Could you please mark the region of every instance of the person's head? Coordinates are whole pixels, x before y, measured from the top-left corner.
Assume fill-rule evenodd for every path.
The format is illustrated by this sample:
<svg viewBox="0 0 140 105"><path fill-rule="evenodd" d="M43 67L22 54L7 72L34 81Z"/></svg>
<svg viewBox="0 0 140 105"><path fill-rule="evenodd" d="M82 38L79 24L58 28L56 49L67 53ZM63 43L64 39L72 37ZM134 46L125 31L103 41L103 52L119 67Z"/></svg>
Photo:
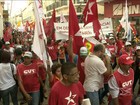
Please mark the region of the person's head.
<svg viewBox="0 0 140 105"><path fill-rule="evenodd" d="M14 52L15 55L17 59L22 57L22 52L23 54L22 49L23 48L16 48Z"/></svg>
<svg viewBox="0 0 140 105"><path fill-rule="evenodd" d="M27 51L26 51L23 56L24 60L24 64L27 65L31 64L32 58L33 56L31 52Z"/></svg>
<svg viewBox="0 0 140 105"><path fill-rule="evenodd" d="M127 42L129 41L125 42L125 48L126 52L132 51L131 50L132 48L131 44L132 46L131 42Z"/></svg>
<svg viewBox="0 0 140 105"><path fill-rule="evenodd" d="M11 42L7 41L5 43L5 48L8 49L10 48L10 43Z"/></svg>
<svg viewBox="0 0 140 105"><path fill-rule="evenodd" d="M106 40L102 40L101 42L105 47L107 44Z"/></svg>
<svg viewBox="0 0 140 105"><path fill-rule="evenodd" d="M104 56L105 52L105 46L102 44L96 44L94 47L94 54L101 58Z"/></svg>
<svg viewBox="0 0 140 105"><path fill-rule="evenodd" d="M77 68L76 64L68 62L69 63L66 63L62 64L61 68L61 72L63 77L63 81L65 81L65 83L70 85L74 83L77 83L79 80L79 72Z"/></svg>
<svg viewBox="0 0 140 105"><path fill-rule="evenodd" d="M0 49L2 49L3 43L1 39L0 42Z"/></svg>
<svg viewBox="0 0 140 105"><path fill-rule="evenodd" d="M130 58L132 57L130 57L126 54L124 54L120 56L118 60L118 63L122 71L127 72L128 72L128 71L130 68L133 62L135 62Z"/></svg>
<svg viewBox="0 0 140 105"><path fill-rule="evenodd" d="M10 52L2 50L1 57L1 62L4 63L10 63L11 59L11 55Z"/></svg>
<svg viewBox="0 0 140 105"><path fill-rule="evenodd" d="M84 58L88 55L88 51L87 47L84 46L80 48L80 57L84 57Z"/></svg>
<svg viewBox="0 0 140 105"><path fill-rule="evenodd" d="M51 68L52 74L56 75L57 77L61 78L62 74L61 76L61 64L57 62L55 62L52 66Z"/></svg>
<svg viewBox="0 0 140 105"><path fill-rule="evenodd" d="M109 44L113 44L115 40L113 36L110 36L109 39Z"/></svg>
<svg viewBox="0 0 140 105"><path fill-rule="evenodd" d="M139 56L140 56L140 46L136 46L136 55Z"/></svg>

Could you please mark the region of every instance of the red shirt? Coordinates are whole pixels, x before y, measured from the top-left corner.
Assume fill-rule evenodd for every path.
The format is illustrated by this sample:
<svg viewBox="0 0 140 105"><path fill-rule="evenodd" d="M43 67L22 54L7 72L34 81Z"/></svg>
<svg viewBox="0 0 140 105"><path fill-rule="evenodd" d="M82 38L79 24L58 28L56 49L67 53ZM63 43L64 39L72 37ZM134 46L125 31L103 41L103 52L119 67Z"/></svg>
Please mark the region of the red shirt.
<svg viewBox="0 0 140 105"><path fill-rule="evenodd" d="M116 45L107 45L107 47L111 54L115 54L116 49L115 46Z"/></svg>
<svg viewBox="0 0 140 105"><path fill-rule="evenodd" d="M56 83L52 88L50 92L48 103L48 105L79 105L79 103L84 97L85 92L83 87L81 83L80 82L72 84L73 85L67 86L64 85L60 82L62 81L60 81Z"/></svg>
<svg viewBox="0 0 140 105"><path fill-rule="evenodd" d="M120 91L118 98L119 100L119 105L132 105L131 100L132 102L132 94L133 96L132 90L134 79L134 73L133 69L130 69L129 71L129 75L125 76L119 73L117 69L114 73L114 76L119 87Z"/></svg>
<svg viewBox="0 0 140 105"><path fill-rule="evenodd" d="M56 47L52 44L48 45L47 46L48 52L52 60L57 60L57 51Z"/></svg>
<svg viewBox="0 0 140 105"><path fill-rule="evenodd" d="M50 87L52 87L58 80L59 82L59 78L54 75L53 74L53 79L54 80L50 81Z"/></svg>
<svg viewBox="0 0 140 105"><path fill-rule="evenodd" d="M122 40L117 40L116 44L117 48L117 55L119 56L120 55L120 51L124 46L124 44Z"/></svg>
<svg viewBox="0 0 140 105"><path fill-rule="evenodd" d="M46 76L47 74L46 73L46 69L43 67L41 66L40 68L40 65L43 65L43 61L39 59L33 59L32 61L33 63L37 63L37 64L39 67L39 74L42 80L46 80Z"/></svg>
<svg viewBox="0 0 140 105"><path fill-rule="evenodd" d="M39 91L40 87L39 76L38 71L39 73L38 65L35 63L31 63L33 64L27 65L27 66L22 63L18 65L17 66L17 76L19 76L22 82L24 88L27 92L28 93L36 92Z"/></svg>

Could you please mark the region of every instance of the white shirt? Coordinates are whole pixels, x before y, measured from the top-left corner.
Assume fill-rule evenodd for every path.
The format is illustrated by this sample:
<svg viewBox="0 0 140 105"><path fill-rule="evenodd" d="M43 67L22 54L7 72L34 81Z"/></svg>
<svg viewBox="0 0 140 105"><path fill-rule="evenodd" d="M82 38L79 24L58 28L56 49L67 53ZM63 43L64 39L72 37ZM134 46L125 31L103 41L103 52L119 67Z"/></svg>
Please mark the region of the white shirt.
<svg viewBox="0 0 140 105"><path fill-rule="evenodd" d="M11 68L10 63L0 63L0 90L5 90L15 85L16 83L13 76ZM13 63L14 70L14 74L16 74L16 68L14 64Z"/></svg>
<svg viewBox="0 0 140 105"><path fill-rule="evenodd" d="M85 60L85 78L84 85L83 85L86 91L91 92L97 91L104 86L104 78L103 74L107 71L107 69L104 64L104 63L100 58L95 55L91 54L92 55L88 55Z"/></svg>

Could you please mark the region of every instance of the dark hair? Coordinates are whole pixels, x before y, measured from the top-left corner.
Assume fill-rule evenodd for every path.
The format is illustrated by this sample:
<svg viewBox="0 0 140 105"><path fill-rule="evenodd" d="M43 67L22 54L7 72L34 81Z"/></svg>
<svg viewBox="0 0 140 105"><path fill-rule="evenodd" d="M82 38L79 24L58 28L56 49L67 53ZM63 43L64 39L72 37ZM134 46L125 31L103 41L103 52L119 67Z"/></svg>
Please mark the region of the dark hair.
<svg viewBox="0 0 140 105"><path fill-rule="evenodd" d="M66 62L68 63L64 63L61 67L61 71L62 75L66 74L70 74L70 73L73 68L77 67L75 63L74 63Z"/></svg>
<svg viewBox="0 0 140 105"><path fill-rule="evenodd" d="M11 57L10 52L6 51L3 50L1 56L1 62L4 63L10 63L11 59Z"/></svg>
<svg viewBox="0 0 140 105"><path fill-rule="evenodd" d="M23 51L22 53L22 48L16 48L14 53L15 53L16 56L22 55Z"/></svg>
<svg viewBox="0 0 140 105"><path fill-rule="evenodd" d="M94 52L102 51L104 49L104 45L102 44L96 44L94 47Z"/></svg>
<svg viewBox="0 0 140 105"><path fill-rule="evenodd" d="M57 69L62 66L60 65L62 64L55 62L52 66L51 68L52 72L52 74L55 74Z"/></svg>

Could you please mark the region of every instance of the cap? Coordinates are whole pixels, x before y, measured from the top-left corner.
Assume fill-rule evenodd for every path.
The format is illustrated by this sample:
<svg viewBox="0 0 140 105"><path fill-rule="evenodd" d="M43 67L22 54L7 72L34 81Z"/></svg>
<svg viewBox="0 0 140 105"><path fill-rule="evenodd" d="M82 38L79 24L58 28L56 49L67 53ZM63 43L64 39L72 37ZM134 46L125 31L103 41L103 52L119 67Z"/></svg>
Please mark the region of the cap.
<svg viewBox="0 0 140 105"><path fill-rule="evenodd" d="M8 41L6 41L5 44L8 45L11 43Z"/></svg>
<svg viewBox="0 0 140 105"><path fill-rule="evenodd" d="M126 43L125 41L125 46L131 46L131 43L127 41Z"/></svg>
<svg viewBox="0 0 140 105"><path fill-rule="evenodd" d="M28 57L32 58L32 53L28 51L25 52L23 57Z"/></svg>
<svg viewBox="0 0 140 105"><path fill-rule="evenodd" d="M127 39L124 35L122 38L123 39Z"/></svg>
<svg viewBox="0 0 140 105"><path fill-rule="evenodd" d="M81 47L80 50L80 56L87 56L88 55L88 51L86 47Z"/></svg>
<svg viewBox="0 0 140 105"><path fill-rule="evenodd" d="M131 65L134 61L126 54L124 54L120 56L118 60L118 63L121 64Z"/></svg>
<svg viewBox="0 0 140 105"><path fill-rule="evenodd" d="M101 43L106 44L107 43L106 40L102 40Z"/></svg>
<svg viewBox="0 0 140 105"><path fill-rule="evenodd" d="M136 50L140 50L140 46L136 46Z"/></svg>
<svg viewBox="0 0 140 105"><path fill-rule="evenodd" d="M110 38L109 36L109 39L113 39L115 38L111 36Z"/></svg>

